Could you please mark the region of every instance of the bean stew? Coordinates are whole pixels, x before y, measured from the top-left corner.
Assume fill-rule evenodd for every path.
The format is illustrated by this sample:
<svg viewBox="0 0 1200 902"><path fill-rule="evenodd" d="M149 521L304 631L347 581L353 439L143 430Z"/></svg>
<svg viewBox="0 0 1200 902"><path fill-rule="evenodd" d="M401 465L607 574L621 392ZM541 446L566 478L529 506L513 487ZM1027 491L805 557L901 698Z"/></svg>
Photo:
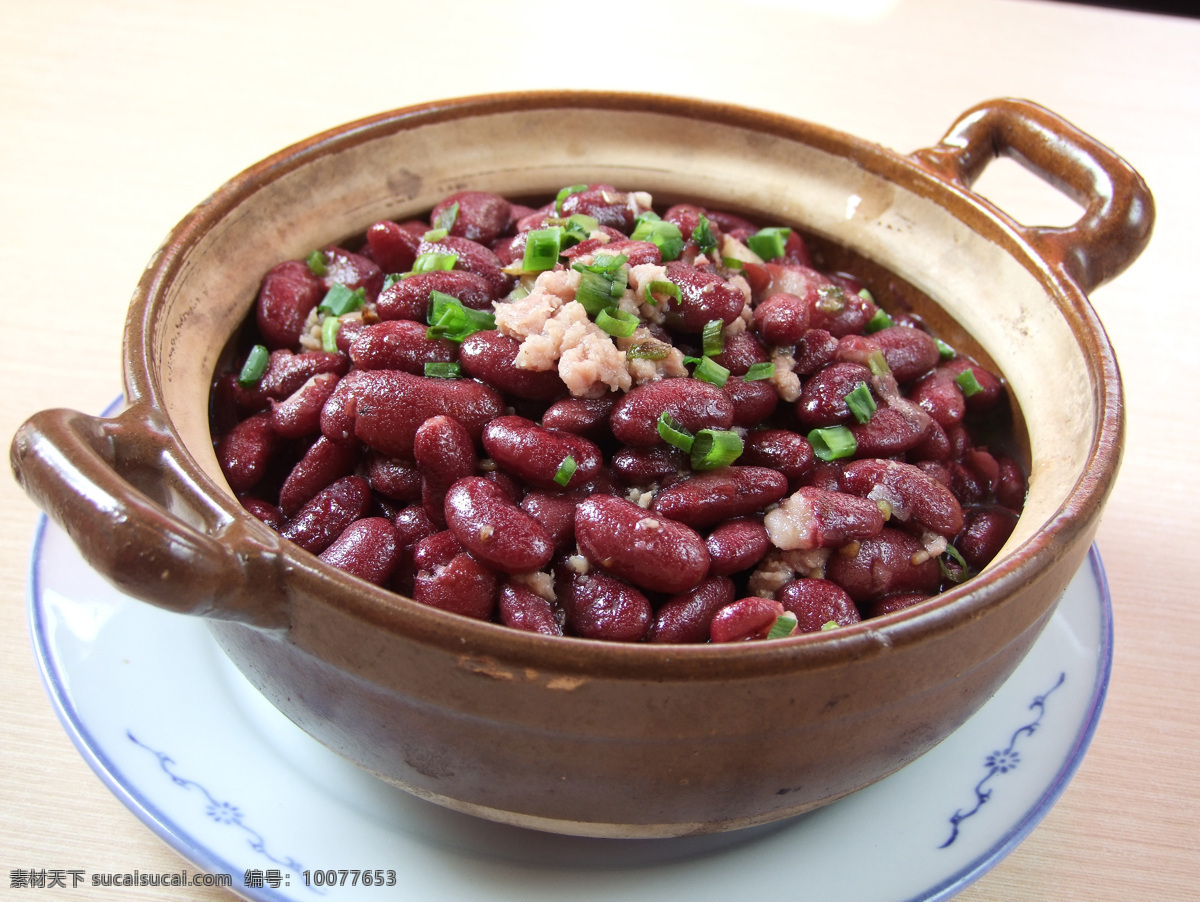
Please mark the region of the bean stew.
<svg viewBox="0 0 1200 902"><path fill-rule="evenodd" d="M249 512L326 563L427 605L537 633L607 640L685 643L757 640L832 629L911 606L969 578L993 558L1012 532L1026 496L1026 475L1005 434L1011 412L1003 379L931 334L888 287L824 266L798 231L687 202L655 212L649 193L581 183L534 208L480 190L451 194L420 221L373 223L362 238L277 264L263 278L256 304L212 386L211 422L217 458L229 485Z"/></svg>

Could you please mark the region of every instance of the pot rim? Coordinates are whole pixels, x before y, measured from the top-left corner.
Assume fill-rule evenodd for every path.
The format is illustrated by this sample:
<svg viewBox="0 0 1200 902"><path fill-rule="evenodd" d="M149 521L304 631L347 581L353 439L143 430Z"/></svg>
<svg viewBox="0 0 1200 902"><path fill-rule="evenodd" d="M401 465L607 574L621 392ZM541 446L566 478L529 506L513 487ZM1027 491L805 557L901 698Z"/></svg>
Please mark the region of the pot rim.
<svg viewBox="0 0 1200 902"><path fill-rule="evenodd" d="M445 612L359 581L273 534L202 470L164 412L156 424L175 465L208 504L242 526L255 545L277 550L282 582L294 593L317 599L388 632L493 661L590 675L687 679L724 679L733 676L818 668L935 638L999 605L1038 576L1091 528L1116 476L1123 434L1122 392L1116 358L1102 326L1062 257L1048 254L1039 233L1021 226L970 190L969 181L934 164L929 154L902 155L865 140L780 114L698 99L634 93L542 91L481 95L437 101L381 113L328 130L283 149L235 176L181 220L151 261L130 303L123 349L127 397L132 407L165 412L162 387L156 368L156 337L164 294L182 269L189 250L221 219L265 185L308 163L394 132L475 116L560 108L622 110L711 121L816 147L931 201L1004 250L1034 276L1067 319L1088 360L1098 418L1084 472L1054 516L1030 538L977 577L912 609L878 617L829 633L731 646L662 646L539 636Z"/></svg>

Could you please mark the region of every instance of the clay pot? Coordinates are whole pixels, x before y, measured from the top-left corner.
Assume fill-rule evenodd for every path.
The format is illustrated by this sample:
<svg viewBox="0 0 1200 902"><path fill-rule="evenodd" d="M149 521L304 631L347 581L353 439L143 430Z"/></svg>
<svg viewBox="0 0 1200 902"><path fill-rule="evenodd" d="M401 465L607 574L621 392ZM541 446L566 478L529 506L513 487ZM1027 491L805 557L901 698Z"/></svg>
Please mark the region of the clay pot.
<svg viewBox="0 0 1200 902"><path fill-rule="evenodd" d="M1118 467L1123 427L1121 388L1114 354L1084 294L1128 266L1149 240L1154 204L1136 172L1093 139L1035 104L1005 99L967 112L937 146L905 156L830 130L777 115L696 101L647 96L555 92L460 99L389 113L330 131L281 152L233 179L180 223L151 261L130 307L123 354L128 408L109 420L61 410L39 413L21 428L10 450L13 468L26 490L73 538L90 564L123 590L156 605L208 618L217 641L254 685L303 729L360 766L424 798L491 819L564 833L612 836L660 836L726 830L794 815L838 799L895 771L943 739L987 700L1027 652L1086 553ZM662 647L547 638L458 617L360 582L283 540L239 507L222 478L209 435L208 392L221 351L252 305L260 278L274 264L363 231L371 222L421 214L452 191L475 188L515 197L545 196L581 180L648 189L659 205L686 197L802 229L829 263L887 279L936 332L1008 378L1017 429L1032 470L1027 506L1006 549L978 578L914 608L827 633L732 646ZM970 191L970 183L997 153L1008 153L1077 198L1087 211L1072 228L1020 226Z"/></svg>

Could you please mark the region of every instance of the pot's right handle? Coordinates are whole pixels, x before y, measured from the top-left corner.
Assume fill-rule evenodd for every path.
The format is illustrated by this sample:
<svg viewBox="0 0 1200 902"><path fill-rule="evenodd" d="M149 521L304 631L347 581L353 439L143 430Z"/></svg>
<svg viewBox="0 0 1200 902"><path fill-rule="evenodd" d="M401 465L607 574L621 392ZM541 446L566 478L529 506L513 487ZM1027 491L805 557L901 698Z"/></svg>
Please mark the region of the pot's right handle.
<svg viewBox="0 0 1200 902"><path fill-rule="evenodd" d="M18 482L38 505L72 538L86 562L122 591L167 610L242 622L265 628L283 628L286 618L277 544L273 547L219 511L188 511L188 519L202 522L196 527L163 506L180 494L172 490L172 481L185 478L169 453L158 418L145 405L132 407L113 418L96 417L65 409L43 410L22 424L10 447L10 463Z"/></svg>
<svg viewBox="0 0 1200 902"><path fill-rule="evenodd" d="M1026 100L1004 99L985 102L964 113L936 146L915 152L911 158L967 190L991 161L1002 154L1011 157L1086 208L1079 222L1064 228L1013 225L1037 251L1086 292L1118 275L1140 254L1149 241L1154 219L1154 200L1146 184L1132 167L1100 142L1043 107Z"/></svg>

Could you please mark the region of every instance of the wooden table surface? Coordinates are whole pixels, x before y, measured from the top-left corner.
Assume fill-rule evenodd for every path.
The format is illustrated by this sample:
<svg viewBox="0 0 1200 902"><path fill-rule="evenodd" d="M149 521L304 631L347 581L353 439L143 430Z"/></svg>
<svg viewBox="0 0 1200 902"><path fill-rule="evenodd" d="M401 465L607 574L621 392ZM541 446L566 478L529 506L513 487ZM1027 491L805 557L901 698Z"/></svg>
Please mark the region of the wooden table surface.
<svg viewBox="0 0 1200 902"><path fill-rule="evenodd" d="M615 0L592 7L533 3L277 2L0 1L0 269L5 281L1 433L9 437L31 412L60 405L97 413L120 391L119 350L125 307L144 264L172 225L229 176L287 144L346 120L439 97L549 87L649 90L747 104L818 122L905 152L933 144L960 113L983 99L1013 95L1037 100L1104 141L1137 167L1156 194L1158 218L1151 246L1133 268L1092 296L1117 350L1127 389L1128 439L1121 474L1098 535L1115 610L1115 660L1106 707L1087 757L1056 806L1016 851L959 896L965 900L1167 900L1200 898L1200 594L1194 572L1198 541L1196 369L1200 296L1194 265L1200 248L1200 21L1022 0L878 0L655 3ZM0 889L14 897L113 898L113 889L13 889L12 869L67 867L93 872L177 870L183 861L108 792L76 752L51 710L31 654L26 617L27 566L38 513L12 480L0 483L0 669ZM1026 224L1067 224L1076 207L1006 160L991 167L977 187ZM221 890L132 890L140 898L228 898Z"/></svg>

